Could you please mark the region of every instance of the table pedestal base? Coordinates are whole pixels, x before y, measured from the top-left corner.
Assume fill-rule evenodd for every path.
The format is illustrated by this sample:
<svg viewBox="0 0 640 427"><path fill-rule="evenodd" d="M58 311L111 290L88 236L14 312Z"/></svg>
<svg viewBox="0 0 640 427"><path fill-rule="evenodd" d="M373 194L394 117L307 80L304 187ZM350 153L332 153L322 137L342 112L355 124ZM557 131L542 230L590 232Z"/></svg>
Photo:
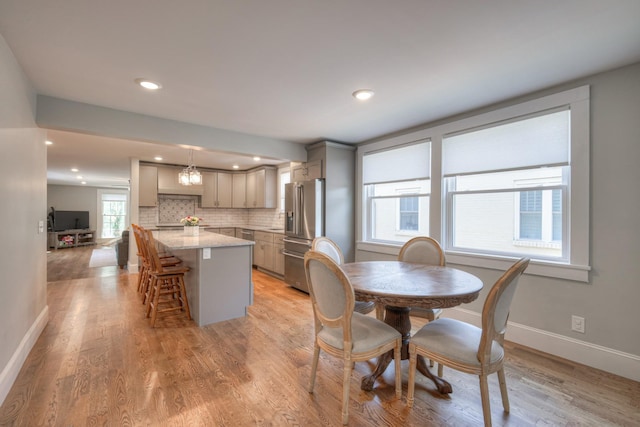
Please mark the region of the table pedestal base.
<svg viewBox="0 0 640 427"><path fill-rule="evenodd" d="M409 357L408 350L408 346L410 338L411 326L409 314L411 308L386 306L385 309L385 322L396 329L402 334L402 340L401 359L406 361ZM376 368L372 374L364 377L361 382L361 389L367 391L371 391L377 378L384 373L390 363L393 359L393 351L389 351L378 358ZM452 392L452 387L447 381L433 374L422 356L417 356L417 370L424 375L432 380L441 394L447 394Z"/></svg>

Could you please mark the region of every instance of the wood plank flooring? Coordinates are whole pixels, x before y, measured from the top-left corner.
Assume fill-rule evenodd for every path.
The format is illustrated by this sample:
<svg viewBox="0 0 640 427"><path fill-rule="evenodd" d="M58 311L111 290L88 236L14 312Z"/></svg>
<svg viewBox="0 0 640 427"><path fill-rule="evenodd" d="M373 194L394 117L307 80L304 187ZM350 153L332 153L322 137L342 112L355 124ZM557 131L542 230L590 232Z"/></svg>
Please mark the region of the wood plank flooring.
<svg viewBox="0 0 640 427"><path fill-rule="evenodd" d="M48 254L48 301L51 319L29 356L0 411L0 426L341 426L342 363L321 353L314 394L307 393L312 354L313 330L312 314L308 296L265 274L254 271L255 299L248 316L200 328L176 315L159 318L156 329L148 326L136 288L137 275L114 267L88 268L91 247L58 250ZM640 387L639 383L508 343L506 365L511 414L503 413L497 379L490 377L491 407L494 426L640 426ZM416 386L416 399L413 409L406 408L407 361L403 361L403 398L394 398L392 364L370 393L359 390L360 379L373 368L374 362L356 364L350 391L350 426L477 426L483 424L477 377L445 369L445 376L452 384L454 392L449 396L439 396L433 384L420 377Z"/></svg>

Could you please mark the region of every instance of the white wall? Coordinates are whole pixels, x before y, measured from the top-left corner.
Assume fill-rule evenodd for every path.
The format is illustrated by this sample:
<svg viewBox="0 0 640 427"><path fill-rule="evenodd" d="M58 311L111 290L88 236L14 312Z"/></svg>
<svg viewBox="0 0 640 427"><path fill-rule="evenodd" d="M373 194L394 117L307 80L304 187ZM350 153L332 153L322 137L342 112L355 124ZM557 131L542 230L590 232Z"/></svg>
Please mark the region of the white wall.
<svg viewBox="0 0 640 427"><path fill-rule="evenodd" d="M25 359L49 319L46 298L46 151L44 132L36 128L34 119L35 105L35 95L4 39L0 36L0 167L0 197L2 204L0 211L0 223L4 224L3 240L5 244L0 259L0 269L2 276L0 283L0 404L4 401ZM39 220L45 229L39 232Z"/></svg>
<svg viewBox="0 0 640 427"><path fill-rule="evenodd" d="M592 269L588 283L526 275L522 279L513 303L507 338L535 348L640 381L640 336L637 331L640 320L640 284L640 226L640 200L638 186L640 177L640 63L630 66L585 78L476 112L475 114L587 84L591 86L591 126L590 257ZM486 286L478 300L459 309L448 311L449 316L477 322L489 286ZM502 272L496 270L468 267L460 267L478 276L488 285L492 285ZM586 333L573 332L570 327L572 314L585 317ZM358 260L385 259L394 255L359 251ZM442 122L455 121L461 117L453 117Z"/></svg>

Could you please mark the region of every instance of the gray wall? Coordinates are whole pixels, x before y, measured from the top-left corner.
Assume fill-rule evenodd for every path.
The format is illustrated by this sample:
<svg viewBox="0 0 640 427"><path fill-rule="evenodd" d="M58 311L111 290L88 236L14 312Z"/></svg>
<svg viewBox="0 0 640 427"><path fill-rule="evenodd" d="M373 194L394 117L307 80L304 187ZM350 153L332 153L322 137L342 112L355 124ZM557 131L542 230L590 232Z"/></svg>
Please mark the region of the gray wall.
<svg viewBox="0 0 640 427"><path fill-rule="evenodd" d="M52 185L47 185L47 210L52 206L57 210L65 211L72 210L89 211L90 227L93 230L97 230L98 222L97 214L98 200L98 188L94 187L78 186Z"/></svg>
<svg viewBox="0 0 640 427"><path fill-rule="evenodd" d="M2 204L0 211L0 223L4 224L3 239L4 243L0 264L2 279L0 283L0 403L4 400L28 353L48 320L46 297L46 151L44 132L36 128L34 118L36 96L4 40L0 35L0 149L0 197ZM44 231L39 233L39 221L43 221Z"/></svg>
<svg viewBox="0 0 640 427"><path fill-rule="evenodd" d="M640 380L640 335L637 331L640 321L640 280L640 201L638 186L640 180L640 63L627 67L589 77L476 112L481 112L586 84L591 85L591 120L590 263L592 267L589 283L576 282L528 275L524 276L513 303L510 321L517 325L521 339L527 345ZM468 267L460 267L482 278L485 284L491 284L501 275L499 271ZM571 314L585 317L586 334L571 331ZM488 286L475 303L465 305L464 309L480 314ZM357 256L359 260L389 258L389 255L360 252ZM453 313L452 317L464 317L465 313ZM454 117L444 122L456 120L461 117Z"/></svg>

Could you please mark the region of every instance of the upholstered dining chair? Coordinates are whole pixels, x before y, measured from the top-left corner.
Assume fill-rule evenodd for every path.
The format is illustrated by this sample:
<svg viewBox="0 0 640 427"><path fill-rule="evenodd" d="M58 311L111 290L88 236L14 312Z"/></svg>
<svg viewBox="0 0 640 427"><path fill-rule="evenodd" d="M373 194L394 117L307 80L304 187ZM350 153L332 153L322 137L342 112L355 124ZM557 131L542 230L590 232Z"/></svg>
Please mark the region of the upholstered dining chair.
<svg viewBox="0 0 640 427"><path fill-rule="evenodd" d="M315 330L314 352L308 392L313 392L320 351L321 349L330 355L342 359L344 364L343 373L342 422L346 425L348 420L349 392L352 370L355 362L368 360L393 350L395 363L395 390L397 399L401 397L401 354L402 336L396 329L375 318L354 311L355 299L352 284L340 267L331 257L314 250L310 250L305 254L304 263L313 309Z"/></svg>
<svg viewBox="0 0 640 427"><path fill-rule="evenodd" d="M520 277L529 264L529 258L522 258L515 263L498 279L489 292L485 301L482 312L482 328L454 319L442 318L428 323L412 336L409 345L410 360L407 401L409 407L414 403L415 377L418 354L454 369L479 376L482 406L485 426L491 426L491 416L487 376L497 372L501 392L503 407L506 413L510 411L503 364L504 354L504 337L511 304Z"/></svg>
<svg viewBox="0 0 640 427"><path fill-rule="evenodd" d="M410 262L431 265L444 266L446 263L444 252L438 242L433 238L425 236L419 236L411 239L404 244L401 249L398 256L398 261ZM442 309L428 309L417 307L411 307L410 315L427 319L432 321L439 317L442 312Z"/></svg>
<svg viewBox="0 0 640 427"><path fill-rule="evenodd" d="M332 240L326 237L316 237L312 242L311 249L324 253L333 259L337 264L342 265L344 262L344 257L342 252L338 245ZM376 307L375 303L371 301L360 301L356 300L354 311L364 314L367 314L373 311ZM379 317L380 320L383 320Z"/></svg>

